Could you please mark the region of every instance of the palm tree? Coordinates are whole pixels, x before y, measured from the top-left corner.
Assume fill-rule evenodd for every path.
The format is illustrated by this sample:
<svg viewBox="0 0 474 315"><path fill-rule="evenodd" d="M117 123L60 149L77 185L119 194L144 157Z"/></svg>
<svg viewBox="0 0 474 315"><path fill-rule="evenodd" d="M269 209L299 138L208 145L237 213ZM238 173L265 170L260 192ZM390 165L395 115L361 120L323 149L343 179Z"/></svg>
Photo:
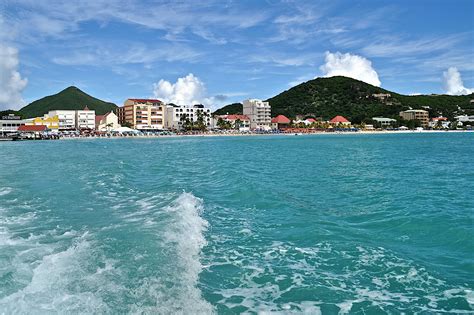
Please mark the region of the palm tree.
<svg viewBox="0 0 474 315"><path fill-rule="evenodd" d="M237 118L235 121L234 126L235 129L238 130L239 130L242 124L242 121L241 120Z"/></svg>
<svg viewBox="0 0 474 315"><path fill-rule="evenodd" d="M193 123L189 118L188 114L183 113L180 117L181 127L186 131L187 131L193 128Z"/></svg>
<svg viewBox="0 0 474 315"><path fill-rule="evenodd" d="M436 124L436 129L442 129L443 127L443 126L442 122L439 118Z"/></svg>

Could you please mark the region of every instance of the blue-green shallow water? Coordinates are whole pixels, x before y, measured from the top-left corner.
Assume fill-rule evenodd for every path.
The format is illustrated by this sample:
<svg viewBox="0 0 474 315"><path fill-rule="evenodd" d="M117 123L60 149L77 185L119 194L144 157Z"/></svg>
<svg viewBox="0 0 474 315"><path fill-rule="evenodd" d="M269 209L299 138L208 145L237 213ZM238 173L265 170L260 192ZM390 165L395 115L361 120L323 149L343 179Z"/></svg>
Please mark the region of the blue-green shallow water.
<svg viewBox="0 0 474 315"><path fill-rule="evenodd" d="M193 314L210 313L345 313L368 314L391 313L469 313L474 311L474 196L474 133L445 134L345 135L155 139L133 139L50 141L0 143L0 313L111 313Z"/></svg>

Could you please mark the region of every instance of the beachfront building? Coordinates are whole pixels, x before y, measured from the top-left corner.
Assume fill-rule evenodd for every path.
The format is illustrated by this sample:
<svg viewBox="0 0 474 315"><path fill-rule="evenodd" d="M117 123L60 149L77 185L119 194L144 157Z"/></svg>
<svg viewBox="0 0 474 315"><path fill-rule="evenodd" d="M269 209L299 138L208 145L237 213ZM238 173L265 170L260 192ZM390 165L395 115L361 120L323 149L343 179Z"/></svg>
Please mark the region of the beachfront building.
<svg viewBox="0 0 474 315"><path fill-rule="evenodd" d="M245 115L233 114L231 115L223 115L217 116L218 120L220 118L225 121L230 123L230 125L233 129L237 129L241 131L249 131L250 129L250 118Z"/></svg>
<svg viewBox="0 0 474 315"><path fill-rule="evenodd" d="M243 114L250 118L250 129L257 130L271 130L271 107L269 103L258 99L249 99L243 101Z"/></svg>
<svg viewBox="0 0 474 315"><path fill-rule="evenodd" d="M454 117L455 119L456 120L462 123L467 122L474 122L474 115L462 115Z"/></svg>
<svg viewBox="0 0 474 315"><path fill-rule="evenodd" d="M313 118L311 118L303 119L301 116L300 118L292 122L296 125L299 126L303 125L308 126L310 126L312 124L317 122L317 120Z"/></svg>
<svg viewBox="0 0 474 315"><path fill-rule="evenodd" d="M274 130L279 130L287 128L290 126L291 120L285 116L283 115L279 115L271 119L271 123L273 131Z"/></svg>
<svg viewBox="0 0 474 315"><path fill-rule="evenodd" d="M130 125L132 128L147 131L163 130L164 126L165 104L159 100L155 99L127 99L122 107L117 108L118 123L122 125Z"/></svg>
<svg viewBox="0 0 474 315"><path fill-rule="evenodd" d="M437 128L448 129L450 124L450 121L445 117L443 117L439 116L441 117L436 117L431 119L429 123L429 127L432 128Z"/></svg>
<svg viewBox="0 0 474 315"><path fill-rule="evenodd" d="M336 116L329 121L329 125L330 124L334 126L342 126L347 127L351 125L351 122L347 119L345 117L341 116L337 115L339 116Z"/></svg>
<svg viewBox="0 0 474 315"><path fill-rule="evenodd" d="M23 120L20 116L17 116L13 114L8 114L10 115L5 115L1 117L0 122L0 134L4 134L17 132L19 127L27 122L27 120Z"/></svg>
<svg viewBox="0 0 474 315"><path fill-rule="evenodd" d="M42 117L38 117L29 119L26 120L25 125L41 126L42 125L46 126L49 129L53 131L58 131L59 129L59 118L57 115L50 117L50 116L46 114Z"/></svg>
<svg viewBox="0 0 474 315"><path fill-rule="evenodd" d="M429 123L429 115L428 111L424 110L407 110L399 113L401 117L405 120L417 120L420 122L421 126L425 128L428 127Z"/></svg>
<svg viewBox="0 0 474 315"><path fill-rule="evenodd" d="M95 110L90 110L87 106L82 110L77 110L76 113L76 129L78 130L89 129L94 130L95 128Z"/></svg>
<svg viewBox="0 0 474 315"><path fill-rule="evenodd" d="M208 128L211 128L211 109L204 106L200 104L191 106L169 104L166 106L165 123L164 122L165 128L172 130L182 130L185 120L188 119L194 123L197 122L199 115L203 114L202 115L204 125Z"/></svg>
<svg viewBox="0 0 474 315"><path fill-rule="evenodd" d="M59 130L61 131L74 130L76 129L76 111L74 110L53 110L48 112L47 116L49 117L53 117L57 116L59 120Z"/></svg>
<svg viewBox="0 0 474 315"><path fill-rule="evenodd" d="M118 118L116 114L112 112L109 112L103 115L97 115L95 116L95 120L96 130L101 131L110 131L121 127L121 126L118 122Z"/></svg>
<svg viewBox="0 0 474 315"><path fill-rule="evenodd" d="M31 135L31 136L36 138L41 136L51 131L47 126L43 125L21 125L18 129L19 133Z"/></svg>
<svg viewBox="0 0 474 315"><path fill-rule="evenodd" d="M310 125L317 122L317 120L313 118L308 118L303 121L305 125Z"/></svg>
<svg viewBox="0 0 474 315"><path fill-rule="evenodd" d="M376 122L377 125L383 128L383 127L392 126L397 122L395 119L382 117L372 117L372 120Z"/></svg>

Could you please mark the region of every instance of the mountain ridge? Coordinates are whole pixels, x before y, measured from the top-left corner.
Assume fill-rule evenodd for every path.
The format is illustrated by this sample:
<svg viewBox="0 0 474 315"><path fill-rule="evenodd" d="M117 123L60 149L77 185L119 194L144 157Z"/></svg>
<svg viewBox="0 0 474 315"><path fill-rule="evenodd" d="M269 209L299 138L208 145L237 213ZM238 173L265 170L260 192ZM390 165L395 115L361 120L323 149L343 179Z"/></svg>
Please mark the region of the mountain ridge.
<svg viewBox="0 0 474 315"><path fill-rule="evenodd" d="M317 78L300 84L282 92L275 96L267 99L272 108L272 116L282 114L291 118L299 116L321 117L325 119L329 119L337 115L345 116L354 123L369 122L373 116L382 116L399 119L399 112L408 109L427 109L432 117L443 115L451 119L456 115L466 113L474 113L474 103L470 102L474 98L474 94L458 96L446 95L404 95L351 78L339 76L324 78ZM237 107L234 103L223 107L215 112L232 114L243 111L241 107Z"/></svg>
<svg viewBox="0 0 474 315"><path fill-rule="evenodd" d="M74 86L70 86L55 94L44 97L29 104L18 111L28 118L42 116L52 110L80 110L87 106L90 110L95 110L97 115L101 115L114 110L117 106L116 104L109 102L105 102L86 93Z"/></svg>

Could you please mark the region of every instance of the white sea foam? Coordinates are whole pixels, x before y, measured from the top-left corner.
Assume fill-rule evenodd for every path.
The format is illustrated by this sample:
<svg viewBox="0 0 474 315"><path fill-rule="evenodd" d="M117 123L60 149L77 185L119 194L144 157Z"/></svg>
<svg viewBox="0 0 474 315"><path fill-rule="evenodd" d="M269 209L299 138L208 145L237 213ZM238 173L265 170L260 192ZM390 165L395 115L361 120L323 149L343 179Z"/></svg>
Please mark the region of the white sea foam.
<svg viewBox="0 0 474 315"><path fill-rule="evenodd" d="M4 196L7 195L13 191L14 190L10 187L0 187L0 196Z"/></svg>
<svg viewBox="0 0 474 315"><path fill-rule="evenodd" d="M43 245L19 253L14 259L16 266L17 282L22 283L29 279L22 288L0 299L0 309L6 314L10 313L29 314L56 313L105 313L109 311L108 307L96 292L105 282L98 277L114 269L110 262L106 262L104 267L91 274L87 268L88 261L94 248L86 233L80 237L69 247L61 251L55 250L52 244ZM29 262L39 254L43 257L39 261ZM36 253L30 252L34 249Z"/></svg>
<svg viewBox="0 0 474 315"><path fill-rule="evenodd" d="M3 196L9 194L13 191L13 189L9 187L4 187L0 188L0 196Z"/></svg>
<svg viewBox="0 0 474 315"><path fill-rule="evenodd" d="M163 224L166 250L171 252L170 256L173 260L169 262L169 270L164 270L160 277L143 279L140 287L132 292L132 296L139 300L146 301L155 300L152 305L140 302L130 308L132 313L184 314L214 314L213 306L203 299L201 291L198 287L199 275L202 270L200 259L201 250L207 244L204 235L209 223L201 215L204 209L202 200L189 193L184 192L174 201L170 205L163 208L166 215ZM141 203L146 209L152 206L147 203Z"/></svg>
<svg viewBox="0 0 474 315"><path fill-rule="evenodd" d="M267 312L282 313L303 312L302 302L292 303L285 299L300 290L307 292L314 289L314 296L330 294L332 300L314 304L319 308L324 304L331 304L338 307L340 315L362 310L392 313L397 311L415 311L433 313L451 311L463 313L462 309L450 309L447 304L455 303L455 299L463 298L470 304L473 298L472 291L461 287L450 289L446 282L433 276L425 269L408 260L400 258L390 251L380 247L369 247L361 246L351 249L340 250L329 243L321 243L311 247L297 247L290 243L274 242L259 253L254 253L251 248L240 247L238 253L234 250L221 253L219 248L224 247L215 244L211 247L217 250L213 263L207 268L212 272L213 266L230 265L240 269L238 278L225 280L233 284L224 289L215 292L223 297L219 302L231 310L236 307L245 307L249 313ZM336 297L343 297L339 301Z"/></svg>

